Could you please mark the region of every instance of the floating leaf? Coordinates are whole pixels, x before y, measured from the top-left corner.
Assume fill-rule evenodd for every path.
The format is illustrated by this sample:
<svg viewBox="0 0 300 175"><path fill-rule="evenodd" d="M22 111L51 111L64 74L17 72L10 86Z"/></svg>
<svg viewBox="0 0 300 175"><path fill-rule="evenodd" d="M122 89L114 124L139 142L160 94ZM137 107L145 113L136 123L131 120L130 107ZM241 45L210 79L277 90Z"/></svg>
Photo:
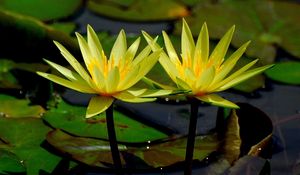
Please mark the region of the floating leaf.
<svg viewBox="0 0 300 175"><path fill-rule="evenodd" d="M14 154L6 150L2 149L0 149L0 173L3 174L14 173L18 173L25 172L26 170L23 164L21 159L20 159ZM1 148L1 143L0 146Z"/></svg>
<svg viewBox="0 0 300 175"><path fill-rule="evenodd" d="M278 22L276 26L276 24L272 24L272 26L271 30L274 30L274 33L280 37L281 41L279 45L289 53L294 56L298 58L300 58L300 25L299 23L300 15L298 12L300 9L300 4L298 3L286 2L278 1L274 1L272 6L274 9Z"/></svg>
<svg viewBox="0 0 300 175"><path fill-rule="evenodd" d="M267 76L269 78L276 81L284 83L296 85L300 85L300 62L292 61L285 61L287 62L282 62L276 63L276 65L272 68L266 71L265 73Z"/></svg>
<svg viewBox="0 0 300 175"><path fill-rule="evenodd" d="M268 64L274 62L276 51L274 44L278 44L288 51L296 56L299 56L300 36L300 27L298 22L297 22L300 17L298 12L300 9L300 5L296 3L273 1L240 1L230 0L228 1L219 1L216 3L211 3L207 2L198 4L198 6L193 9L193 15L186 19L191 29L194 36L197 36L203 23L207 22L211 37L219 39L232 25L236 25L236 30L232 42L235 47L239 47L244 43L250 40L253 41L246 52L247 55L260 58L263 64ZM178 33L182 25L178 23L177 28ZM282 9L283 6L286 10Z"/></svg>
<svg viewBox="0 0 300 175"><path fill-rule="evenodd" d="M39 174L39 170L43 170L49 173L53 170L60 160L60 158L50 153L46 150L40 146L44 140L47 132L49 132L51 129L45 125L41 119L35 118L8 118L0 117L0 126L1 130L0 135L0 140L4 140L5 144L0 144L0 148L10 152L20 158L26 168L27 174Z"/></svg>
<svg viewBox="0 0 300 175"><path fill-rule="evenodd" d="M173 0L166 0L162 1L158 0L148 0L129 2L121 4L119 3L113 3L109 0L104 1L102 0L90 0L87 5L90 10L101 15L119 19L134 21L148 21L169 20L176 19L182 17L187 16L189 12L186 7L177 2Z"/></svg>
<svg viewBox="0 0 300 175"><path fill-rule="evenodd" d="M92 166L106 167L105 164L112 164L113 162L111 155L109 142L107 141L100 140L89 138L79 137L75 137L63 132L60 130L56 130L48 133L47 137L47 141L57 149L65 153L67 153L71 155L75 160L78 160ZM119 151L123 151L127 149L126 146L122 145L119 144ZM123 165L124 164L124 160L122 160Z"/></svg>
<svg viewBox="0 0 300 175"><path fill-rule="evenodd" d="M186 138L176 139L172 139L165 142L153 144L149 143L143 147L131 147L119 144L119 149L122 153L121 155L123 164L130 165L134 165L136 169L141 169L141 167L135 165L142 164L145 168L153 167L155 168L169 166L174 164L180 162L184 161L185 155ZM89 165L103 167L107 167L108 164L112 165L112 160L108 141L99 140L90 138L78 137L72 136L63 132L59 130L50 132L47 136L47 141L62 152L70 154L75 159ZM194 159L198 160L202 160L217 149L219 142L214 135L209 135L207 136L200 136L196 137L196 144L194 154Z"/></svg>
<svg viewBox="0 0 300 175"><path fill-rule="evenodd" d="M18 99L14 97L6 95L0 94L0 98L1 104L0 109L0 113L6 117L15 118L30 117L34 117L39 118L45 111L41 106L37 105L30 105L30 101L27 99Z"/></svg>
<svg viewBox="0 0 300 175"><path fill-rule="evenodd" d="M183 162L185 159L186 148L187 138L185 137L183 138L170 140L162 143L150 145L145 147L141 149L136 149L130 150L129 148L128 152L135 155L135 156L139 157L143 160L148 164L156 168L160 167L169 166L175 163L179 162ZM198 136L195 138L194 159L201 161L205 159L211 153L217 150L219 146L219 141L215 135L207 135L205 136Z"/></svg>
<svg viewBox="0 0 300 175"><path fill-rule="evenodd" d="M0 88L20 89L21 87L19 85L17 80L10 71L14 66L15 64L14 62L10 60L0 59Z"/></svg>
<svg viewBox="0 0 300 175"><path fill-rule="evenodd" d="M29 0L31 1L25 0L1 0L0 3L0 8L1 8L15 12L29 16L30 16L46 21L61 18L65 18L71 15L77 10L81 7L82 3L83 3L82 0L65 0L62 2L59 0Z"/></svg>
<svg viewBox="0 0 300 175"><path fill-rule="evenodd" d="M82 107L68 104L62 101L58 104L57 108L53 108L46 112L42 118L55 128L58 128L78 136L92 137L106 139L108 138L107 133L106 121L105 117L105 113L100 114L97 118L85 119L86 107ZM117 136L117 140L121 142L145 142L160 139L166 138L168 136L160 131L139 122L116 110L115 109L114 114L115 127Z"/></svg>
<svg viewBox="0 0 300 175"><path fill-rule="evenodd" d="M56 23L52 23L51 26L51 27L55 28L55 29L66 33L70 35L73 34L73 33L76 28L76 24L72 22L63 22L65 23L59 22L54 22Z"/></svg>
<svg viewBox="0 0 300 175"><path fill-rule="evenodd" d="M24 16L8 11L0 10L0 31L1 43L0 45L2 49L0 53L1 57L6 58L12 59L19 62L23 62L29 63L36 62L40 62L42 58L49 57L57 59L57 63L61 62L61 56L59 52L53 43L53 40L55 40L66 46L69 50L74 51L78 51L78 46L75 40L74 40L67 34L63 32L57 30L51 27L32 17Z"/></svg>

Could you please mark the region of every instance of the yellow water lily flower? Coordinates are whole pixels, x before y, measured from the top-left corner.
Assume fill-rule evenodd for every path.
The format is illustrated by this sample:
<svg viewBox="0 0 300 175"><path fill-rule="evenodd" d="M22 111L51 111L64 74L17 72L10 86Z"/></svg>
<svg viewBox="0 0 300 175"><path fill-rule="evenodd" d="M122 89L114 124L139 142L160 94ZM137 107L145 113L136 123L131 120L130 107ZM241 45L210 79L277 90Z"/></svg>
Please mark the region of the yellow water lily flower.
<svg viewBox="0 0 300 175"><path fill-rule="evenodd" d="M273 65L268 65L249 70L258 60L257 59L249 63L235 72L231 72L233 68L246 49L250 42L245 43L230 56L225 60L225 56L233 35L235 27L230 28L228 32L223 36L210 55L209 54L209 36L206 23L204 23L202 27L196 43L195 43L189 27L185 20L183 19L182 33L181 38L181 57L179 58L167 34L163 30L163 36L167 54L164 52L160 55L159 61L171 79L176 83L178 88L191 91L188 95L193 96L202 101L210 103L214 105L233 108L238 108L237 105L223 98L215 93L226 90L251 77L258 74L271 67ZM154 52L161 48L158 44L154 43L152 37L145 32L142 33Z"/></svg>
<svg viewBox="0 0 300 175"><path fill-rule="evenodd" d="M86 66L86 70L59 42L53 41L61 53L74 69L76 71L73 71L48 60L46 62L61 73L65 78L60 77L55 75L41 72L37 72L37 74L58 84L83 93L97 94L96 96L92 97L87 108L86 117L91 117L104 111L112 104L115 99L134 103L155 101L155 97L168 94L172 91L168 90L159 90L137 89L130 88L134 85L147 74L157 61L161 52L159 49L156 51L150 54L151 50L150 46L145 47L136 57L136 55L140 41L140 38L136 39L131 46L127 48L126 36L125 32L121 30L113 46L109 59L105 55L100 42L95 32L90 25L87 28L87 41L78 33L76 33L83 59Z"/></svg>

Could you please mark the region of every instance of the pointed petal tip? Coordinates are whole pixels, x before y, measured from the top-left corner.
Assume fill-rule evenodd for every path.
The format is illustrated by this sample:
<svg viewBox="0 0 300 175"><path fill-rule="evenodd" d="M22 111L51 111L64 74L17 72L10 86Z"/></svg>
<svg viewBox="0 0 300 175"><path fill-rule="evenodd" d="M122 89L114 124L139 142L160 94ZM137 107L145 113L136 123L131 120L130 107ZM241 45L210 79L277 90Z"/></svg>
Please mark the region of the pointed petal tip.
<svg viewBox="0 0 300 175"><path fill-rule="evenodd" d="M207 26L206 20L203 24L201 29L206 29L206 31L208 27Z"/></svg>

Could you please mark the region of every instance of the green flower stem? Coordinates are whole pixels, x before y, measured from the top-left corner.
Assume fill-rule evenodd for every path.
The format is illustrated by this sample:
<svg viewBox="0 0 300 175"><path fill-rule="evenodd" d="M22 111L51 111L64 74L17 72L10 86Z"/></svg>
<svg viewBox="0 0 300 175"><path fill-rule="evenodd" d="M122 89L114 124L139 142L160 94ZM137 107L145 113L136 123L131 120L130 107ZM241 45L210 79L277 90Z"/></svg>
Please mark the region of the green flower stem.
<svg viewBox="0 0 300 175"><path fill-rule="evenodd" d="M187 142L186 150L185 163L184 175L191 175L192 173L192 166L194 149L195 139L196 134L196 130L198 114L198 100L194 98L192 98L190 99L191 105L191 109L190 118L188 135Z"/></svg>
<svg viewBox="0 0 300 175"><path fill-rule="evenodd" d="M117 175L122 175L122 166L120 157L120 153L118 148L118 144L117 142L115 129L113 115L113 105L111 105L106 111L107 128L110 145L111 152L113 160L115 170Z"/></svg>

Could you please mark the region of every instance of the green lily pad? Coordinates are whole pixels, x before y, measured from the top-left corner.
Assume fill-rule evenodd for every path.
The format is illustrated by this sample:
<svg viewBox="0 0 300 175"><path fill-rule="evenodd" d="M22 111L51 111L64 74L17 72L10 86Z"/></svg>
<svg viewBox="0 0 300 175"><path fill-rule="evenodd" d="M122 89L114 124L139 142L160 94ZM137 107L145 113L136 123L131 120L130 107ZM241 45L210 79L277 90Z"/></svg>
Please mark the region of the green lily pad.
<svg viewBox="0 0 300 175"><path fill-rule="evenodd" d="M6 95L0 94L0 98L1 104L0 109L0 113L6 117L15 118L30 117L34 117L39 118L45 111L41 106L37 105L30 105L30 101L27 99L18 99L14 97Z"/></svg>
<svg viewBox="0 0 300 175"><path fill-rule="evenodd" d="M217 39L221 38L224 34L232 25L236 25L236 30L232 42L233 46L239 47L244 43L251 40L252 42L246 52L247 56L260 58L263 64L269 64L273 62L276 54L276 49L274 44L281 46L295 56L299 56L300 39L300 27L297 21L300 17L298 12L300 9L300 5L296 3L272 1L240 1L230 0L228 1L219 1L216 3L207 2L198 4L198 6L193 9L192 16L186 18L186 19L190 26L194 36L198 35L203 23L207 21L209 32L211 37ZM181 22L176 25L177 33L181 30ZM286 10L280 8L284 6Z"/></svg>
<svg viewBox="0 0 300 175"><path fill-rule="evenodd" d="M2 51L1 49L0 57L5 58L11 59L17 62L30 63L36 62L34 63L40 62L42 58L50 57L58 60L53 60L60 64L63 60L59 52L53 43L54 39L62 44L72 52L79 50L77 43L74 39L67 34L52 27L43 23L35 18L19 15L19 14L4 10L0 10L0 29L1 45Z"/></svg>
<svg viewBox="0 0 300 175"><path fill-rule="evenodd" d="M166 0L162 1L158 0L154 0L132 1L122 1L123 3L115 1L108 0L102 1L104 0L89 0L87 6L90 10L98 14L114 18L132 21L151 21L166 20L170 20L180 18L188 15L189 12L186 7L179 3L173 0Z"/></svg>
<svg viewBox="0 0 300 175"><path fill-rule="evenodd" d="M15 65L13 61L10 60L0 59L0 88L18 89L22 88L19 85L17 80L10 71L14 66Z"/></svg>
<svg viewBox="0 0 300 175"><path fill-rule="evenodd" d="M25 0L4 0L0 1L0 8L1 8L15 12L26 15L34 17L45 21L62 18L65 18L73 14L77 10L81 7L82 3L83 3L82 0L65 0L62 2L59 0L29 0L31 1Z"/></svg>
<svg viewBox="0 0 300 175"><path fill-rule="evenodd" d="M73 34L73 33L76 28L76 24L72 22L63 22L65 23L59 22L55 22L49 25L54 28L55 28L55 29L66 33L70 35Z"/></svg>
<svg viewBox="0 0 300 175"><path fill-rule="evenodd" d="M51 131L47 136L47 141L60 151L70 154L75 159L86 164L94 166L103 167L107 167L107 164L113 164L110 151L109 142L101 140L89 138L79 137L72 136L59 130ZM171 139L165 142L154 144L145 145L144 147L132 147L120 144L119 145L119 150L122 152L121 157L123 164L127 163L136 165L142 162L145 168L153 167L156 168L160 167L169 166L176 163L184 161L185 155L186 138L182 138L180 139ZM194 159L201 160L207 157L210 153L214 151L218 148L219 142L215 135L210 135L203 137L196 137L196 143L194 155ZM124 155L128 155L129 154L137 158L128 160ZM135 159L138 162L134 162Z"/></svg>
<svg viewBox="0 0 300 175"><path fill-rule="evenodd" d="M39 174L39 170L43 170L49 173L53 170L60 160L60 158L49 152L40 146L44 140L46 135L51 129L45 125L41 119L35 118L8 118L0 117L0 126L1 130L0 135L0 139L4 141L4 143L0 144L0 148L4 150L8 151L17 156L22 162L26 168L27 174L32 175Z"/></svg>
<svg viewBox="0 0 300 175"><path fill-rule="evenodd" d="M95 138L108 139L107 133L105 113L100 114L97 118L85 119L86 107L82 107L68 104L62 101L58 104L57 108L53 108L46 112L43 119L49 123L52 127L60 129L78 136L93 137ZM114 118L116 130L117 140L121 142L145 142L160 139L166 138L168 136L162 132L144 124L139 122L120 112L116 110L114 112Z"/></svg>
<svg viewBox="0 0 300 175"><path fill-rule="evenodd" d="M23 164L21 159L14 154L6 150L2 149L0 149L0 173L5 174L14 173L18 173L25 172L26 170L24 165Z"/></svg>
<svg viewBox="0 0 300 175"><path fill-rule="evenodd" d="M276 81L288 84L299 85L300 85L300 62L294 61L288 61L284 62L281 62L277 63L274 67L270 69L265 72L266 76L271 79Z"/></svg>

